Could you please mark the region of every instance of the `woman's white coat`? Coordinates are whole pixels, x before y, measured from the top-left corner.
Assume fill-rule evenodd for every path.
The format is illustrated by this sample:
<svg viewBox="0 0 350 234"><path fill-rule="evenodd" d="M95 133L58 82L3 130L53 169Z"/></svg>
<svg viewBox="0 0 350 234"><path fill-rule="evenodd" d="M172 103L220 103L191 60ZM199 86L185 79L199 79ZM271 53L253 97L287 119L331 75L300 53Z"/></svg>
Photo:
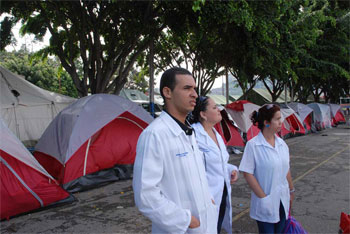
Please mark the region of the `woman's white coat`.
<svg viewBox="0 0 350 234"><path fill-rule="evenodd" d="M228 163L229 157L225 144L220 134L213 128L214 132L215 132L219 147L207 133L200 122L199 122L192 125L195 131L196 138L199 148L203 153L203 159L206 171L206 173L210 190L214 198L214 200L219 212L221 202L223 193L224 183L225 181L227 188L228 194L226 204L225 216L223 222L222 226L228 233L232 233L232 217L231 194L231 187L230 182L231 174L233 170L238 170L236 166Z"/></svg>
<svg viewBox="0 0 350 234"><path fill-rule="evenodd" d="M258 198L252 190L251 194L250 217L261 222L276 223L280 221L279 213L280 201L283 204L287 218L288 218L290 202L290 192L287 177L290 168L289 149L286 143L280 138L276 136L275 139L275 147L272 147L265 139L261 131L257 136L248 141L239 167L239 170L253 175L267 196L263 198Z"/></svg>

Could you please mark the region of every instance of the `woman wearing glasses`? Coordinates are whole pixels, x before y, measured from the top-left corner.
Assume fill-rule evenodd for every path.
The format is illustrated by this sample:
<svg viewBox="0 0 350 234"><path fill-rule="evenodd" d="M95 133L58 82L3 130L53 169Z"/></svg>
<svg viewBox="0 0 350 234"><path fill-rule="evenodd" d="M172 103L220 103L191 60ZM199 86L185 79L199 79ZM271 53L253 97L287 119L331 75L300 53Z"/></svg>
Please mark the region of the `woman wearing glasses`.
<svg viewBox="0 0 350 234"><path fill-rule="evenodd" d="M292 202L294 198L294 188L290 171L289 149L286 143L275 134L280 130L282 125L280 108L277 105L269 104L263 106L257 111L253 112L251 118L253 124L258 126L261 131L256 137L247 142L239 168L243 173L246 180L252 190L251 194L250 217L256 220L258 225L259 233L281 233L284 227L285 221L287 219Z"/></svg>
<svg viewBox="0 0 350 234"><path fill-rule="evenodd" d="M232 233L232 220L231 197L231 184L238 180L238 172L237 167L228 163L229 155L223 140L214 127L216 123L220 122L222 118L220 112L215 103L211 98L201 96L196 99L196 105L192 113L192 126L194 129L199 148L203 153L204 159L203 159L205 166L209 188L214 199L215 203L218 208L219 217L218 220L218 233L220 233L222 226L228 233Z"/></svg>

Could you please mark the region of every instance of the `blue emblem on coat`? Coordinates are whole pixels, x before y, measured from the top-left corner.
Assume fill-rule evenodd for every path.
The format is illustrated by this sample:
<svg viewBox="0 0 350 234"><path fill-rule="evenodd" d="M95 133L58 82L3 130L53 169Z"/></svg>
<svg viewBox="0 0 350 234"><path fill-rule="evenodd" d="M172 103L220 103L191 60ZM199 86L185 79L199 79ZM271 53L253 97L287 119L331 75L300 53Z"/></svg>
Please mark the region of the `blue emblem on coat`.
<svg viewBox="0 0 350 234"><path fill-rule="evenodd" d="M178 157L182 157L187 156L188 152L183 152L185 153L177 153L176 156Z"/></svg>

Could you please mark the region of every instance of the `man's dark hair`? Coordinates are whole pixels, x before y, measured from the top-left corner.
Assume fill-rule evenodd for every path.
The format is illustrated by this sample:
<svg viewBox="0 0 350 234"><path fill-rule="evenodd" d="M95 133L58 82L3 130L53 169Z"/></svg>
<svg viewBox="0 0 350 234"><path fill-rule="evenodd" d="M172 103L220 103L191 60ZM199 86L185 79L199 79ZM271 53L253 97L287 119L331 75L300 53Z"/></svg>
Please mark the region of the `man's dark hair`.
<svg viewBox="0 0 350 234"><path fill-rule="evenodd" d="M163 88L166 87L167 87L172 91L174 90L176 83L176 75L192 75L189 71L183 68L178 67L174 67L167 70L162 74L160 82L160 93L164 101L164 105L165 103L165 98L163 92Z"/></svg>

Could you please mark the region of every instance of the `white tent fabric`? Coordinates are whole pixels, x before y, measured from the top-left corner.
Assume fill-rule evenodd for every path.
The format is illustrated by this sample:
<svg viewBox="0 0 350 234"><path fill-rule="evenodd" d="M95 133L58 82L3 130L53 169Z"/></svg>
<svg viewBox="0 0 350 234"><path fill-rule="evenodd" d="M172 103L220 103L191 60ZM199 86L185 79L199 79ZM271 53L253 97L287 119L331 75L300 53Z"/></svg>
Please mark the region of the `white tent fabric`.
<svg viewBox="0 0 350 234"><path fill-rule="evenodd" d="M314 110L314 119L316 123L320 123L322 125L319 127L331 128L331 110L329 106L325 104L315 103L311 103L307 105Z"/></svg>
<svg viewBox="0 0 350 234"><path fill-rule="evenodd" d="M0 113L5 123L9 128L22 142L38 140L48 125L60 111L71 103L76 100L76 99L48 91L38 87L19 76L0 66L0 107L1 111Z"/></svg>
<svg viewBox="0 0 350 234"><path fill-rule="evenodd" d="M334 117L340 109L341 113L342 112L341 107L340 105L336 104L328 104L331 110L331 116Z"/></svg>
<svg viewBox="0 0 350 234"><path fill-rule="evenodd" d="M295 118L300 122L301 126L303 126L303 122L298 114L291 108L290 107L283 104L280 105L281 116L281 120L284 125L286 129L290 130L290 126L288 122L289 121L285 121L289 116L294 115Z"/></svg>
<svg viewBox="0 0 350 234"><path fill-rule="evenodd" d="M35 150L53 156L64 165L80 147L85 142L94 134L103 127L113 120L118 116L127 111L131 113L140 119L149 124L153 119L150 114L136 104L122 97L108 94L96 94L81 98L60 112L50 125L54 125L55 127L48 128L43 134L39 142L35 147Z"/></svg>
<svg viewBox="0 0 350 234"><path fill-rule="evenodd" d="M304 104L295 102L291 102L293 103L288 103L288 106L296 112L298 112L297 113L302 121L303 122L308 115L313 111L313 109Z"/></svg>
<svg viewBox="0 0 350 234"><path fill-rule="evenodd" d="M1 118L0 119L0 149L7 153L18 160L22 162L53 180L54 180L32 155L24 146L12 132L10 131Z"/></svg>
<svg viewBox="0 0 350 234"><path fill-rule="evenodd" d="M244 106L244 111L236 111L229 108L226 108L227 111L231 116L234 121L242 132L247 133L251 126L252 126L252 122L251 121L250 116L253 112L254 111L258 111L260 107L260 106L257 105L252 103L245 103Z"/></svg>
<svg viewBox="0 0 350 234"><path fill-rule="evenodd" d="M294 110L293 112L292 109L288 108L289 109L283 108L280 109L281 115L281 121L284 125L286 129L290 130L290 126L288 122L284 120L287 118L292 115L293 115Z"/></svg>

